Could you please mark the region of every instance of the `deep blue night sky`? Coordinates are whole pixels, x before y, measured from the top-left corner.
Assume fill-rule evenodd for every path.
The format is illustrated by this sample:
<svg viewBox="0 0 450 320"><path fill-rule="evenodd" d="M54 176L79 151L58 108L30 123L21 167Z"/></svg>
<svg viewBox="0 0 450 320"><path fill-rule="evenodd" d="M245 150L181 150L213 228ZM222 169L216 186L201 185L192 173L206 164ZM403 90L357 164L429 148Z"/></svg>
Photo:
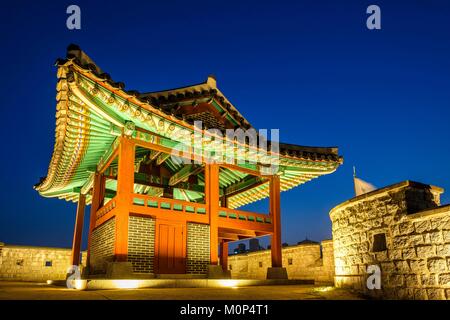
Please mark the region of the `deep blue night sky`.
<svg viewBox="0 0 450 320"><path fill-rule="evenodd" d="M352 166L356 165L360 177L380 187L408 179L437 185L450 190L450 3L446 1L269 1L204 1L129 1L119 3L94 1L17 1L2 5L0 12L2 75L0 79L2 122L0 129L3 144L0 162L0 241L4 243L71 247L76 204L40 197L32 187L46 173L54 145L56 78L55 58L64 57L67 44L78 43L114 80L125 82L128 89L154 91L202 82L210 74L216 75L219 88L256 128L279 128L282 142L316 146L338 146L345 162L337 172L282 194L282 219L283 241L293 244L306 237L319 240L332 237L328 213L331 208L353 196ZM82 30L72 32L66 28L66 7L78 3L82 12ZM371 4L380 5L382 13L382 30L371 31L366 28L366 7ZM450 202L449 194L443 194L442 203Z"/></svg>

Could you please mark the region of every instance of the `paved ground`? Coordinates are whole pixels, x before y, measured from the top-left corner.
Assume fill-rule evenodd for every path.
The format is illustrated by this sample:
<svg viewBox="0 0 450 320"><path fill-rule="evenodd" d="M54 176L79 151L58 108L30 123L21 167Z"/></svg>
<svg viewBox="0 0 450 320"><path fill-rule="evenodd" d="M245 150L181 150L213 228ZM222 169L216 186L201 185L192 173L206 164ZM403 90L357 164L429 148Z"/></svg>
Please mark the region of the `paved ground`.
<svg viewBox="0 0 450 320"><path fill-rule="evenodd" d="M79 291L60 287L52 286L42 283L18 282L12 282L0 281L0 300L106 300L222 300L319 300L323 299L328 300L337 300L341 299L348 300L360 299L362 298L347 291L330 287L325 287L306 285L264 286L245 287L235 288L160 288L138 289L97 290L93 291Z"/></svg>

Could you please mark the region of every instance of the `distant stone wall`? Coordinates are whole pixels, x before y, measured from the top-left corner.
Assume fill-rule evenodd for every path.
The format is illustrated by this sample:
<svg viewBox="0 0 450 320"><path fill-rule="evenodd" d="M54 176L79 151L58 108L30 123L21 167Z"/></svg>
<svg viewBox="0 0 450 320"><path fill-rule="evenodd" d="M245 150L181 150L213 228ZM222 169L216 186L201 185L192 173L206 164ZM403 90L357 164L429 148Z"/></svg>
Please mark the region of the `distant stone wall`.
<svg viewBox="0 0 450 320"><path fill-rule="evenodd" d="M317 282L333 283L334 279L333 241L327 240L322 242L322 246L319 244L304 244L282 248L282 265L286 268L289 279L303 279L314 280ZM267 273L267 268L271 266L271 254L270 250L263 250L244 254L231 255L228 259L228 267L231 272L232 278L245 279L266 279Z"/></svg>
<svg viewBox="0 0 450 320"><path fill-rule="evenodd" d="M186 273L191 274L206 274L207 272L208 265L210 261L210 232L209 225L193 223L187 223L187 250Z"/></svg>
<svg viewBox="0 0 450 320"><path fill-rule="evenodd" d="M91 240L90 265L90 274L105 274L107 270L107 266L108 262L112 262L114 259L115 228L115 218L110 219L92 231L92 236Z"/></svg>
<svg viewBox="0 0 450 320"><path fill-rule="evenodd" d="M443 189L413 182L407 181L354 198L334 208L330 213L334 244L336 287L350 287L376 297L391 299L450 299L450 206L440 206L439 196ZM381 272L381 290L369 290L366 285L369 274L366 269L370 265L380 266Z"/></svg>
<svg viewBox="0 0 450 320"><path fill-rule="evenodd" d="M0 280L38 281L38 282L50 280L64 280L68 269L71 265L71 249L53 248L44 247L24 246L7 245L0 243ZM86 252L82 252L82 264L84 264L84 260L86 256Z"/></svg>
<svg viewBox="0 0 450 320"><path fill-rule="evenodd" d="M128 259L132 264L134 273L152 273L153 271L155 244L155 219L149 218L130 216L129 219L128 248Z"/></svg>

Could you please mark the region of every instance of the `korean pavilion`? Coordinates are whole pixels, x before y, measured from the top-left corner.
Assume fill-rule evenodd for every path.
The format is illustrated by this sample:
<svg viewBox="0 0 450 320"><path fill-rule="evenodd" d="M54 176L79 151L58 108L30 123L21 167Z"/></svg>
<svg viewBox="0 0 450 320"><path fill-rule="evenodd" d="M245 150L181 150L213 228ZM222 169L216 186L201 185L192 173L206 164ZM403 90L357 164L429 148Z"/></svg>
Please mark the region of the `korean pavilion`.
<svg viewBox="0 0 450 320"><path fill-rule="evenodd" d="M266 141L267 148L252 144L249 139L239 140L218 134L227 130L249 130L253 128L217 87L215 78L211 76L203 83L175 89L146 93L126 90L123 83L114 81L105 73L77 45L69 45L66 59L57 59L57 91L55 143L47 174L35 187L40 195L77 202L72 251L72 265L81 265L81 242L85 208L90 204L89 227L85 275L115 278L172 274L189 274L215 278L229 276L227 269L228 242L270 235L272 268L268 268L267 278L286 278L286 272L282 266L280 192L285 191L323 175L334 172L343 161L335 147L307 147L280 143L273 149L271 141ZM269 212L259 213L240 210L239 207L269 197ZM233 157L222 157L218 149L221 143L232 147L227 150L234 150ZM196 132L209 138L196 145L187 143L195 139ZM277 159L276 170L270 170L273 159ZM196 128L195 122L204 124L202 128ZM258 157L260 151L267 156ZM177 150L183 145L183 152Z"/></svg>

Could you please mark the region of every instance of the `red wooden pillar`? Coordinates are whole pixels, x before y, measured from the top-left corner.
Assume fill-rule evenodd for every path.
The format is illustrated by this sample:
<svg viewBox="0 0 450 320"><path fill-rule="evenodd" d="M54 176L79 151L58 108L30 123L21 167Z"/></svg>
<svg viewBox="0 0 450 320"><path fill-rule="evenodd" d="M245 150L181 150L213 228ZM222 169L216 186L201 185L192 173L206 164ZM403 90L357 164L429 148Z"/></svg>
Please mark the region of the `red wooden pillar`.
<svg viewBox="0 0 450 320"><path fill-rule="evenodd" d="M228 242L227 242L224 240L222 240L220 244L220 263L224 272L228 270Z"/></svg>
<svg viewBox="0 0 450 320"><path fill-rule="evenodd" d="M210 224L210 265L218 265L218 225L219 191L219 166L216 164L205 164L205 195L206 201Z"/></svg>
<svg viewBox="0 0 450 320"><path fill-rule="evenodd" d="M84 219L86 199L86 194L80 194L79 196L76 214L76 218L75 223L73 240L71 258L71 264L77 266L80 264L80 256L81 246L82 234Z"/></svg>
<svg viewBox="0 0 450 320"><path fill-rule="evenodd" d="M96 221L97 220L96 213L100 206L102 189L102 175L98 173L95 173L93 186L92 191L91 199L90 220L88 239L88 244L87 259L86 266L90 266L91 243L92 237L92 233L95 227Z"/></svg>
<svg viewBox="0 0 450 320"><path fill-rule="evenodd" d="M119 148L118 170L117 185L115 225L115 260L120 262L127 261L128 249L128 225L130 208L132 199L132 195L134 187L134 170L135 150L135 146L131 139L122 135Z"/></svg>
<svg viewBox="0 0 450 320"><path fill-rule="evenodd" d="M278 175L275 175L271 177L269 185L270 191L270 213L272 221L273 229L273 233L271 243L271 251L272 267L282 267L282 256L281 247L282 249L281 240L281 228L280 205L280 179Z"/></svg>

